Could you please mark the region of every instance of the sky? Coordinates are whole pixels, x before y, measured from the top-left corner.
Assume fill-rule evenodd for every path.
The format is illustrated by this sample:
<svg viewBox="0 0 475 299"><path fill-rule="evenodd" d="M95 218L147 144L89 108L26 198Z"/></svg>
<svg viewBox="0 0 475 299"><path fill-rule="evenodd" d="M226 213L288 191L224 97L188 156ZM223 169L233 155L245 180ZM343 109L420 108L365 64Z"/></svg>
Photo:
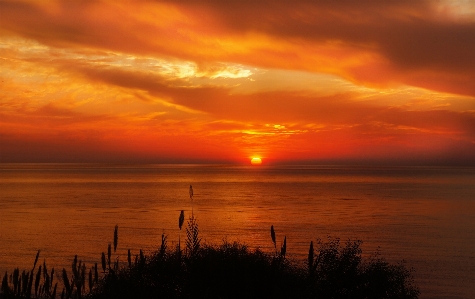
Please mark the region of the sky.
<svg viewBox="0 0 475 299"><path fill-rule="evenodd" d="M251 158L260 157L264 163L356 163L410 165L475 165L475 2L470 0L358 0L294 0L229 1L209 0L149 1L56 1L0 0L0 162L49 162L250 163Z"/></svg>

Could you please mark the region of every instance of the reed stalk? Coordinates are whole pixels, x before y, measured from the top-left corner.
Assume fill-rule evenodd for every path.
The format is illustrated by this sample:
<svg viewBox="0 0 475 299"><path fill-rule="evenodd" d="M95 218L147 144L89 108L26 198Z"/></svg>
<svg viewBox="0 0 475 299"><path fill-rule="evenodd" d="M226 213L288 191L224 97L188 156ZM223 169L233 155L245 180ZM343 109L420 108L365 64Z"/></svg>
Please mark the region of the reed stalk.
<svg viewBox="0 0 475 299"><path fill-rule="evenodd" d="M106 262L105 253L103 252L102 251L101 260L103 272L104 274L106 271Z"/></svg>
<svg viewBox="0 0 475 299"><path fill-rule="evenodd" d="M284 241L282 246L281 247L281 257L285 258L287 246L286 241L286 236L284 236Z"/></svg>
<svg viewBox="0 0 475 299"><path fill-rule="evenodd" d="M140 249L140 263L141 265L145 264L145 257L143 253L142 249Z"/></svg>
<svg viewBox="0 0 475 299"><path fill-rule="evenodd" d="M276 255L277 255L276 242L276 238L275 231L273 225L271 225L271 238L275 248Z"/></svg>
<svg viewBox="0 0 475 299"><path fill-rule="evenodd" d="M40 254L40 250L37 251L39 252L37 252L33 267L32 272L35 268Z"/></svg>
<svg viewBox="0 0 475 299"><path fill-rule="evenodd" d="M44 272L47 274L44 276L44 280L43 289L44 293L48 294L50 293L50 289L52 285L52 281L50 281L50 278L47 272Z"/></svg>
<svg viewBox="0 0 475 299"><path fill-rule="evenodd" d="M10 289L8 283L8 275L7 271L6 271L2 281L1 289L3 293L6 297L8 297L10 293Z"/></svg>
<svg viewBox="0 0 475 299"><path fill-rule="evenodd" d="M128 265L130 269L132 266L131 255L131 251L132 250L128 249Z"/></svg>
<svg viewBox="0 0 475 299"><path fill-rule="evenodd" d="M308 272L309 276L312 276L313 274L313 266L314 254L314 250L313 241L311 241L308 255Z"/></svg>
<svg viewBox="0 0 475 299"><path fill-rule="evenodd" d="M179 236L179 240L177 248L177 250L181 255L181 231L184 221L184 210L181 210L181 212L179 218L179 227L180 231Z"/></svg>
<svg viewBox="0 0 475 299"><path fill-rule="evenodd" d="M41 273L42 268L41 264L38 269L38 271L36 275L35 284L35 297L38 297L38 289L41 276L42 272Z"/></svg>
<svg viewBox="0 0 475 299"><path fill-rule="evenodd" d="M93 284L93 278L92 269L90 269L88 276L89 287L89 291L92 292Z"/></svg>
<svg viewBox="0 0 475 299"><path fill-rule="evenodd" d="M24 281L23 277L24 271L23 272L18 274L20 275L17 278L17 286L15 291L14 289L14 295L19 296L21 296L23 293L23 281Z"/></svg>
<svg viewBox="0 0 475 299"><path fill-rule="evenodd" d="M56 298L57 287L57 283L55 283L51 297L52 298Z"/></svg>
<svg viewBox="0 0 475 299"><path fill-rule="evenodd" d="M50 274L51 280L51 285L52 285L54 277L54 272L55 274L54 268L54 266L51 271L51 276Z"/></svg>
<svg viewBox="0 0 475 299"><path fill-rule="evenodd" d="M114 253L116 252L118 241L118 225L116 225L114 231Z"/></svg>
<svg viewBox="0 0 475 299"><path fill-rule="evenodd" d="M78 262L77 257L78 257L76 254L73 260L72 267L73 278L74 276L76 277L78 276L77 263Z"/></svg>
<svg viewBox="0 0 475 299"><path fill-rule="evenodd" d="M199 236L199 231L198 224L195 217L194 216L192 212L192 216L189 218L188 223L186 230L187 237L186 242L187 253L189 257L195 256L200 247L201 238Z"/></svg>
<svg viewBox="0 0 475 299"><path fill-rule="evenodd" d="M30 273L30 275L27 287L26 293L26 297L29 298L31 297L32 286L33 282L33 276L34 274L32 270Z"/></svg>
<svg viewBox="0 0 475 299"><path fill-rule="evenodd" d="M70 284L68 276L66 270L63 268L62 272L63 284L66 290L66 294L67 298L69 298L71 293L71 284ZM63 293L62 298L64 297L64 294ZM64 293L64 289L63 292Z"/></svg>
<svg viewBox="0 0 475 299"><path fill-rule="evenodd" d="M82 292L85 292L86 284L86 266L87 265L83 264L81 269L80 278L81 288ZM80 293L81 295L81 292Z"/></svg>
<svg viewBox="0 0 475 299"><path fill-rule="evenodd" d="M21 290L21 294L25 295L27 291L28 283L29 272L27 272L23 271L22 273Z"/></svg>
<svg viewBox="0 0 475 299"><path fill-rule="evenodd" d="M159 253L162 257L166 254L167 248L167 236L164 234L162 234L161 239L161 244Z"/></svg>
<svg viewBox="0 0 475 299"><path fill-rule="evenodd" d="M43 276L45 279L48 273L47 272L46 262L44 258L43 265Z"/></svg>
<svg viewBox="0 0 475 299"><path fill-rule="evenodd" d="M20 275L19 270L19 268L16 268L13 273L13 274L12 278L14 287L13 292L15 294L19 294L19 285L21 285Z"/></svg>
<svg viewBox="0 0 475 299"><path fill-rule="evenodd" d="M108 259L107 259L109 271L111 268L111 253L112 255L111 250L111 245L109 242L108 247Z"/></svg>

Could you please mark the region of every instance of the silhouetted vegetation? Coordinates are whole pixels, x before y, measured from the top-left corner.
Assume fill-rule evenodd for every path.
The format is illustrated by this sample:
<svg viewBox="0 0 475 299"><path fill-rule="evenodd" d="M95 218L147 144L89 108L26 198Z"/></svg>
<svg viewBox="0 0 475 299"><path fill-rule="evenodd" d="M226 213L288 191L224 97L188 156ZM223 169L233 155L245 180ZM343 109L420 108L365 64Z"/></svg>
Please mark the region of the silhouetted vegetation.
<svg viewBox="0 0 475 299"><path fill-rule="evenodd" d="M35 274L38 253L32 271L19 273L18 268L11 274L5 273L2 282L0 298L90 298L94 299L125 298L292 298L372 299L397 298L405 299L418 298L419 292L413 281L411 273L403 264L390 264L380 257L375 256L366 260L362 259L361 241L349 241L342 245L338 238L323 242L310 243L308 258L304 266L286 258L286 236L279 254L276 250L274 254L265 253L258 249L251 250L245 244L224 242L220 245L203 245L199 236L198 223L192 214L188 221L186 229L186 247L182 250L179 245L169 249L166 236L162 234L162 242L156 253L146 256L142 251L133 259L129 249L126 262L119 264L119 257L112 263L111 243L106 254L102 253L102 274L100 278L96 264L89 269L75 257L69 275L65 269L60 273L62 289L61 294L56 294L58 282L54 282L54 268L48 273L45 262ZM114 253L117 247L118 237L118 226L114 231ZM272 225L271 230L271 239L276 249L275 232ZM179 218L179 229L184 224L183 210Z"/></svg>

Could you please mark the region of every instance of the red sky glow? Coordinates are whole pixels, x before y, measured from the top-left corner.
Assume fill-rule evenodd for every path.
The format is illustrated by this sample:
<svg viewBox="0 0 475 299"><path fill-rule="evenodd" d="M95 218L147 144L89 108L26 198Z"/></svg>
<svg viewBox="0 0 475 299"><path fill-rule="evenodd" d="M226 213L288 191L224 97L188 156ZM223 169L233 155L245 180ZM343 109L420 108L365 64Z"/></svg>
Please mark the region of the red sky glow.
<svg viewBox="0 0 475 299"><path fill-rule="evenodd" d="M261 157L264 163L360 163L475 165L475 5L473 1L426 0L352 1L301 0L221 1L207 0L155 1L61 1L0 0L0 162L136 162L159 163L248 163L252 157Z"/></svg>

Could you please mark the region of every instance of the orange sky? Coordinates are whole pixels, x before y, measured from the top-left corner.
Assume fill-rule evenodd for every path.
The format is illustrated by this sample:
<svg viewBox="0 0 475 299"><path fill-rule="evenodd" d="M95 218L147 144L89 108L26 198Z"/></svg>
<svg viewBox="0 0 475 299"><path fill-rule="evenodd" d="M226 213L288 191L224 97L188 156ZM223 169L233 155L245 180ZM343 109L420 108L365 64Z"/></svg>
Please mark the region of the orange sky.
<svg viewBox="0 0 475 299"><path fill-rule="evenodd" d="M0 162L70 162L249 163L251 157L258 156L266 163L378 163L475 165L475 5L473 1L369 0L224 1L210 0L152 1L0 1Z"/></svg>

